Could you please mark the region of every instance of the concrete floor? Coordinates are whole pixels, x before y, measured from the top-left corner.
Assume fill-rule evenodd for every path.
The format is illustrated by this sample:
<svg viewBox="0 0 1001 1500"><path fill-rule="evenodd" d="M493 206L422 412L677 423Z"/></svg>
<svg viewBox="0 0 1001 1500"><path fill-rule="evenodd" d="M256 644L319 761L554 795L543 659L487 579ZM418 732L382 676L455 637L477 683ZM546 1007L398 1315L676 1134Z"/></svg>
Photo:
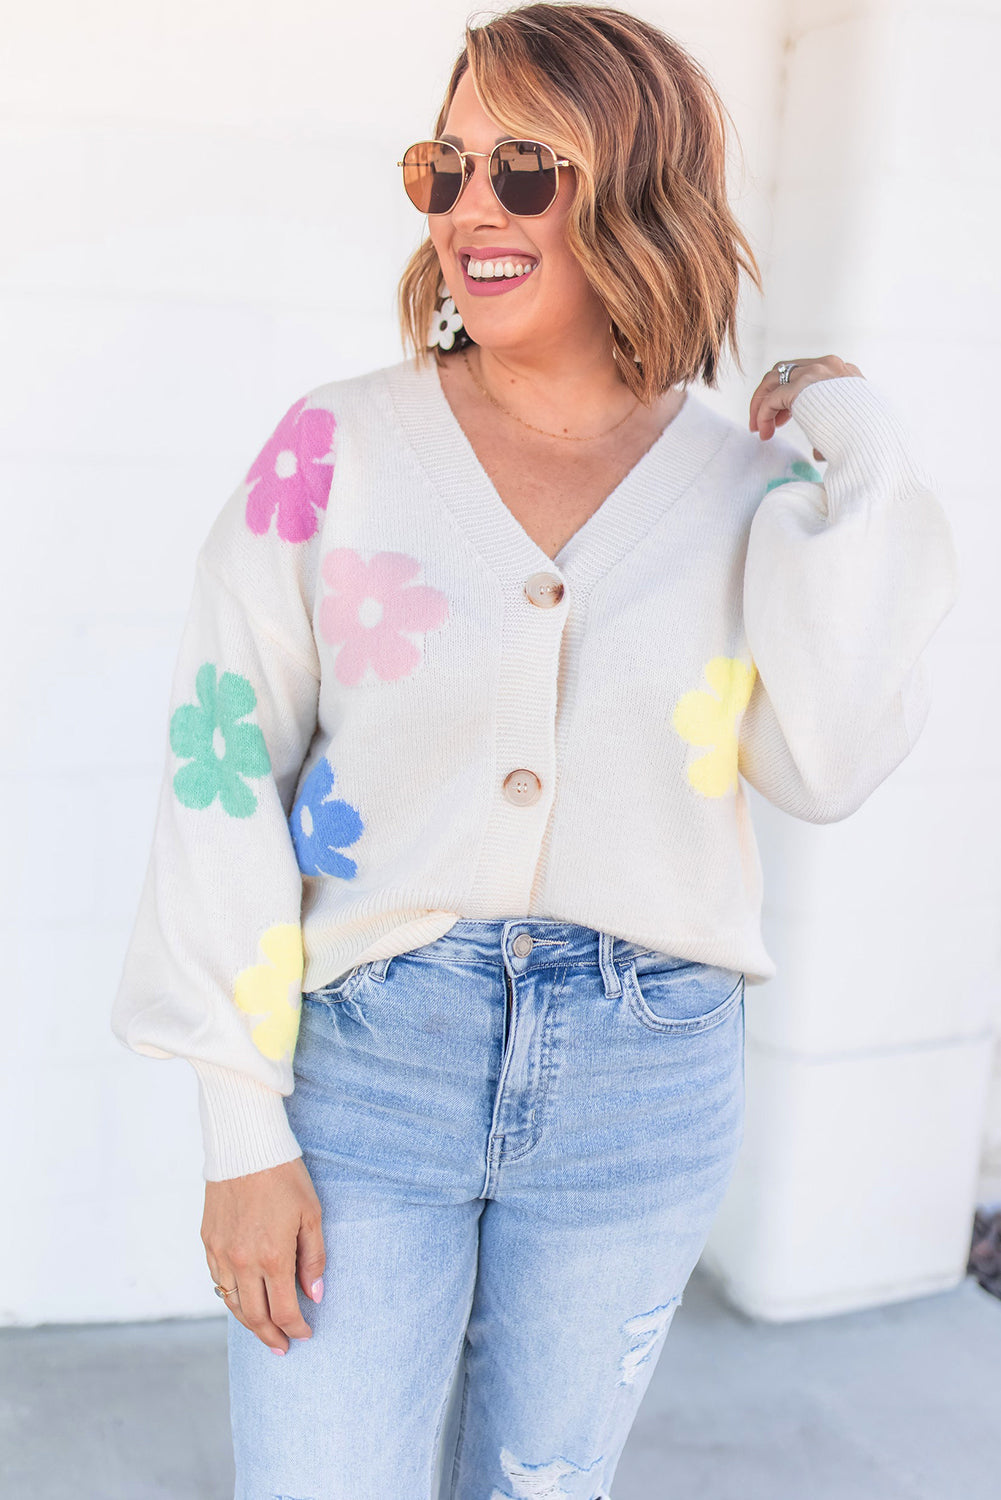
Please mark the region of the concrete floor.
<svg viewBox="0 0 1001 1500"><path fill-rule="evenodd" d="M995 1500L1001 1489L1001 1303L968 1278L953 1291L865 1312L784 1325L754 1323L729 1309L701 1270L695 1270L618 1467L613 1500ZM233 1500L224 1319L0 1330L0 1495L9 1500Z"/></svg>

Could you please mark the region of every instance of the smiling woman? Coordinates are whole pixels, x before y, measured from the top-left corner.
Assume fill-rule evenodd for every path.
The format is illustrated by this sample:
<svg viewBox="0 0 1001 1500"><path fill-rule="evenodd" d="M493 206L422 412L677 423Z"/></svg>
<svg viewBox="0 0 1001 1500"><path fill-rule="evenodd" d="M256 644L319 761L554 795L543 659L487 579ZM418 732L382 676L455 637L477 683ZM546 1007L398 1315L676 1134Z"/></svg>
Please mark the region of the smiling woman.
<svg viewBox="0 0 1001 1500"><path fill-rule="evenodd" d="M607 1500L620 1453L737 1159L743 1128L744 991L777 972L761 931L762 870L743 781L792 816L821 824L849 816L910 752L929 708L920 655L957 594L950 528L891 404L838 356L781 361L754 391L749 431L700 398L733 335L740 269L757 269L725 200L723 109L704 72L674 40L627 12L583 4L530 4L469 29L431 138L402 151L403 188L429 225L400 282L402 328L416 356L318 386L291 404L222 509L202 549L172 688L169 744L153 849L113 1018L120 1039L148 1057L186 1056L197 1072L205 1148L204 1246L217 1293L226 1302L237 1495L346 1500ZM793 408L827 474L775 433ZM443 1436L454 1389L457 1429Z"/></svg>
<svg viewBox="0 0 1001 1500"><path fill-rule="evenodd" d="M464 317L468 342L514 341L529 318L540 341L578 325L581 316L606 340L611 319L613 347L627 357L621 378L647 404L666 389L698 378L713 387L727 340L738 362L736 311L741 270L761 288L759 268L745 235L730 210L726 195L727 112L703 67L677 42L643 20L608 7L522 6L466 33L466 44L455 63L428 147L443 141L476 156L434 166L437 177L445 166L453 185L438 204L426 201L430 235L413 254L400 280L399 301L403 338L426 361L427 331L446 284ZM508 203L510 236L487 235L473 204L451 201L460 184L481 208L489 153L511 141L536 150L526 157L530 178L550 178L555 209L541 218L523 217ZM464 270L463 254L486 258L531 255L541 262L546 289L532 287L532 307L504 308L505 330L484 323L465 299L484 292ZM495 185L512 173L508 163L493 156L490 175Z"/></svg>

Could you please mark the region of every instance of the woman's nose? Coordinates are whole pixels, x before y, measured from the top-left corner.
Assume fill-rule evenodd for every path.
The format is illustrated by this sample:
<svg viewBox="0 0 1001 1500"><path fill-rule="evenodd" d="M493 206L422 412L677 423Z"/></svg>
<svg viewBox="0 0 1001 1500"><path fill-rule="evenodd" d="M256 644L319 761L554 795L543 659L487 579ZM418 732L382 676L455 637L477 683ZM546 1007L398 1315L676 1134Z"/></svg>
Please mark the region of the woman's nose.
<svg viewBox="0 0 1001 1500"><path fill-rule="evenodd" d="M467 208L475 206L492 208L496 214L502 211L489 179L489 160L481 157L467 157L466 176L455 207L457 210L465 200Z"/></svg>

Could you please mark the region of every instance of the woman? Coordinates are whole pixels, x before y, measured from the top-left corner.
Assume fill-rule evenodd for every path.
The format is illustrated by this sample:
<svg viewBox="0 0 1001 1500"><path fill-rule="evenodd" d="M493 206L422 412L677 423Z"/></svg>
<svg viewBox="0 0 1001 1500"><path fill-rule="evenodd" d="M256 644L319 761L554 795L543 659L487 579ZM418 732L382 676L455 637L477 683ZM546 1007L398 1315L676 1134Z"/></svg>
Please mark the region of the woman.
<svg viewBox="0 0 1001 1500"><path fill-rule="evenodd" d="M170 745L149 871L114 1013L115 1034L138 1053L189 1058L199 1077L207 1186L202 1236L216 1289L227 1305L237 1500L496 1500L529 1496L603 1497L731 1173L743 1130L744 990L776 972L760 935L761 869L740 775L791 815L819 823L849 816L911 750L929 707L919 656L956 596L951 530L888 404L849 361L798 355L766 371L751 399L747 433L692 393L698 378L714 386L725 338L734 346L739 269L758 270L725 201L723 108L697 63L652 25L612 8L538 4L467 30L432 137L403 153L403 183L430 230L401 280L401 318L416 357L311 391L288 411L203 544L173 688ZM774 433L795 414L826 476Z"/></svg>

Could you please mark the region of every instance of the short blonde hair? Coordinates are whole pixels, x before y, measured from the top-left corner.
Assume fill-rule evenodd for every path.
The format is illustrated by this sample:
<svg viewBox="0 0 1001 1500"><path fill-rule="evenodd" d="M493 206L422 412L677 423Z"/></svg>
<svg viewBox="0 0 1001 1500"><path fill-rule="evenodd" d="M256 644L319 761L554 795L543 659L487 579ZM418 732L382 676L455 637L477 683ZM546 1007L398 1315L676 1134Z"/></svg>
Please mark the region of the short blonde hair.
<svg viewBox="0 0 1001 1500"><path fill-rule="evenodd" d="M483 25L465 28L465 44L455 63L432 135L440 137L456 87L468 67L486 110L512 135L542 139L574 164L577 188L567 221L568 244L610 315L624 381L646 405L668 388L697 379L714 388L726 339L740 370L736 323L740 268L763 290L759 265L726 199L726 109L702 66L673 39L648 22L619 9L575 3L531 3L503 12ZM434 243L428 236L408 260L397 290L403 347L412 346L421 366L429 362L428 338L444 280Z"/></svg>

